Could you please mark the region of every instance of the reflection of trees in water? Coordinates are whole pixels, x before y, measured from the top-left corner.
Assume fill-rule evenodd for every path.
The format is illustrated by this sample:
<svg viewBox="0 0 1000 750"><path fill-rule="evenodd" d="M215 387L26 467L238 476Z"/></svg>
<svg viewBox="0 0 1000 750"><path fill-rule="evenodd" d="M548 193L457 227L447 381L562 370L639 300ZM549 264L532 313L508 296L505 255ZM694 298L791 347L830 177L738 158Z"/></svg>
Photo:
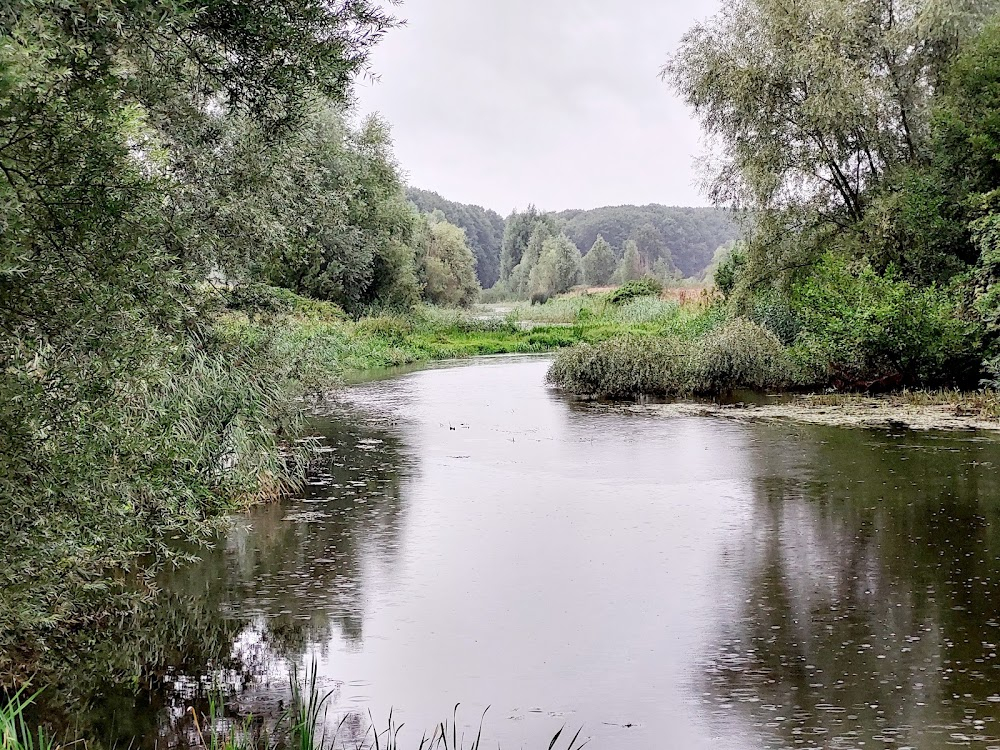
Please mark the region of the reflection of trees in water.
<svg viewBox="0 0 1000 750"><path fill-rule="evenodd" d="M848 430L803 429L805 439L793 445L784 428L762 428L767 444L758 451L763 475L755 484L755 522L736 575L745 600L742 615L719 645L707 669L711 697L723 715L733 711L756 726L769 744L831 747L880 739L919 741L921 748L954 740L956 735L1000 735L1000 704L990 701L1000 693L997 648L1000 638L995 589L1000 581L1000 544L996 530L1000 520L1000 483L993 468L1000 460L1000 446L931 436L896 436Z"/></svg>
<svg viewBox="0 0 1000 750"><path fill-rule="evenodd" d="M197 551L201 560L161 575L162 592L135 614L98 633L81 634L52 658L47 681L66 686L50 691L43 712L53 723L103 743L128 745L132 738L141 738L140 747L182 745L193 736L187 706L207 714L212 693L229 694L228 713L276 716L285 706L275 695L288 693L287 663L300 662L310 645L323 645L335 636L354 643L363 635L364 567L372 559L390 563L398 546L402 506L401 488L412 467L397 433L389 426L376 427L345 411L314 424L325 446L301 495L290 502L260 507L235 525L218 546Z"/></svg>

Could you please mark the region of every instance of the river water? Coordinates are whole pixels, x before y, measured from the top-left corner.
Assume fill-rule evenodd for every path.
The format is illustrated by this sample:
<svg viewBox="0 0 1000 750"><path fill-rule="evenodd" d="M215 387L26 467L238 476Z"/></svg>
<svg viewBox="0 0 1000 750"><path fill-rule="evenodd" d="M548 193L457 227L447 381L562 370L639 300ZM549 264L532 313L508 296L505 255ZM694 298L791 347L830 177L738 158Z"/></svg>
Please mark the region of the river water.
<svg viewBox="0 0 1000 750"><path fill-rule="evenodd" d="M118 727L137 726L139 712L162 747L185 720L183 708L212 682L230 686L232 715L265 714L287 704L287 670L315 663L319 689L331 692L330 719L350 741L393 714L407 742L457 710L459 727L473 733L486 706L484 735L508 748L543 747L563 724L598 748L877 748L1000 747L1000 482L1000 444L984 434L886 432L728 421L709 417L665 418L641 407L574 402L545 386L546 358L481 359L351 386L314 418L325 454L307 489L298 499L252 512L198 562L164 578L167 593L185 602L162 637L190 630L217 648L164 659L154 687L134 706L118 700Z"/></svg>

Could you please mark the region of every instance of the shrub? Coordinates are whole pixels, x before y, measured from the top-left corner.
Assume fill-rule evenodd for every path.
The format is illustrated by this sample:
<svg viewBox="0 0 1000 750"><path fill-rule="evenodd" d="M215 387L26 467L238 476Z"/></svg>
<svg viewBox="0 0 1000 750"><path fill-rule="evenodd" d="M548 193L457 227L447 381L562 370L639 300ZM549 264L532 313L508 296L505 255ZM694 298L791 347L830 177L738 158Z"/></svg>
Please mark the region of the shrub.
<svg viewBox="0 0 1000 750"><path fill-rule="evenodd" d="M747 317L754 322L771 332L786 346L792 344L801 330L801 322L792 307L787 297L775 289L771 288L754 294L747 304Z"/></svg>
<svg viewBox="0 0 1000 750"><path fill-rule="evenodd" d="M868 265L852 268L844 261L827 255L817 266L812 274L793 289L793 306L803 328L797 339L795 357L817 369L817 376L839 387L871 389L910 386L976 384L981 364L978 357L978 326L958 318L956 302L946 289L935 286L918 287L896 277L892 270L881 276Z"/></svg>
<svg viewBox="0 0 1000 750"><path fill-rule="evenodd" d="M724 295L727 299L736 287L739 276L746 265L747 259L745 253L738 249L733 249L718 265L714 272L713 277L716 288Z"/></svg>
<svg viewBox="0 0 1000 750"><path fill-rule="evenodd" d="M716 394L739 388L762 390L786 387L795 381L793 364L780 340L770 331L755 322L738 317L693 342L689 363L690 372L688 376L691 390L697 393Z"/></svg>
<svg viewBox="0 0 1000 750"><path fill-rule="evenodd" d="M548 382L578 394L597 395L615 398L630 398L640 394L663 394L671 391L670 385L677 381L681 371L680 360L685 356L683 348L676 339L654 336L624 335L594 345L580 344L559 352L547 375Z"/></svg>
<svg viewBox="0 0 1000 750"><path fill-rule="evenodd" d="M575 393L629 399L641 394L656 395L717 394L740 388L767 389L783 387L795 382L796 367L779 340L770 332L748 320L737 318L697 338L684 339L674 336L619 336L594 345L582 344L560 352L555 359L548 375L549 382Z"/></svg>
<svg viewBox="0 0 1000 750"><path fill-rule="evenodd" d="M644 296L657 296L661 294L663 289L662 285L658 280L651 277L644 277L637 280L628 281L616 289L609 293L607 299L608 303L619 305L632 299Z"/></svg>

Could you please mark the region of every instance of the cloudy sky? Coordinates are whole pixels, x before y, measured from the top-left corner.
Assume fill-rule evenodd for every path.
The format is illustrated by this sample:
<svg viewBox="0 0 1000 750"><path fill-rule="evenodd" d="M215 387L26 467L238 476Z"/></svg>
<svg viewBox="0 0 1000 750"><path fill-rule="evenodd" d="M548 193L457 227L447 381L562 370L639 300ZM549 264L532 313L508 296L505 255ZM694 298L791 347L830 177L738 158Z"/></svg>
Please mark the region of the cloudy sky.
<svg viewBox="0 0 1000 750"><path fill-rule="evenodd" d="M714 13L713 0L408 0L398 11L408 25L389 34L374 53L372 63L379 80L358 85L360 111L380 111L393 127L396 152L411 185L439 192L449 199L484 205L504 214L533 202L545 211L619 204L706 205L706 200L698 189L693 158L702 152L699 130L687 109L658 77L659 70L689 25Z"/></svg>

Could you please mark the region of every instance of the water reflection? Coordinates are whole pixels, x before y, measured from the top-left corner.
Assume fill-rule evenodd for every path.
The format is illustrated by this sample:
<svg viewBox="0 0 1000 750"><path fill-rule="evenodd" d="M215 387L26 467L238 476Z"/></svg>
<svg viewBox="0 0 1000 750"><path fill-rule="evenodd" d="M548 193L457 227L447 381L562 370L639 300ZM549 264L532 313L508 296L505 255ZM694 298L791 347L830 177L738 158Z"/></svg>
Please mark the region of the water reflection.
<svg viewBox="0 0 1000 750"><path fill-rule="evenodd" d="M997 670L998 614L994 588L998 573L997 507L1000 489L994 466L1000 454L995 442L972 436L901 434L802 428L792 450L788 427L758 427L763 440L760 459L773 470L755 481L754 520L729 573L745 590L743 608L707 664L706 677L715 714L738 714L730 723L752 724L766 747L869 747L873 745L940 747L976 741L999 745L1000 682Z"/></svg>
<svg viewBox="0 0 1000 750"><path fill-rule="evenodd" d="M177 746L192 735L187 704L205 711L212 686L226 687L229 716L274 715L288 702L288 667L317 661L322 689L333 690L331 722L347 717L344 739L355 741L392 709L414 739L462 702L461 724L470 731L488 704L487 733L507 747L534 747L562 725L583 726L594 747L637 748L933 747L973 743L1000 747L1000 676L997 672L1000 491L1000 443L973 435L915 435L657 416L640 408L574 402L544 388L545 360L507 359L411 373L397 379L354 386L314 421L327 449L302 497L258 510L241 521L199 562L163 577L164 594L133 628L88 651L95 665L78 667L76 698L96 737L142 737L141 746ZM138 695L113 674L138 674Z"/></svg>

